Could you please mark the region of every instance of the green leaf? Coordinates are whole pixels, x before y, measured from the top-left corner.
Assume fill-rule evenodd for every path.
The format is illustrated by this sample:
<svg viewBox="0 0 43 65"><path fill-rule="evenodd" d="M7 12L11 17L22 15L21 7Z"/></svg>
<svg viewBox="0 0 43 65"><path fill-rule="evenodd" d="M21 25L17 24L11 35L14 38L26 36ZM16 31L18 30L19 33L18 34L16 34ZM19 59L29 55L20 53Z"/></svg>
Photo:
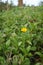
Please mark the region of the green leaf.
<svg viewBox="0 0 43 65"><path fill-rule="evenodd" d="M25 41L30 45L32 45L32 44L29 40Z"/></svg>
<svg viewBox="0 0 43 65"><path fill-rule="evenodd" d="M20 65L30 65L30 60L27 58L26 57L23 63L23 64Z"/></svg>
<svg viewBox="0 0 43 65"><path fill-rule="evenodd" d="M37 54L41 57L43 57L43 54L40 52L35 52L35 54Z"/></svg>
<svg viewBox="0 0 43 65"><path fill-rule="evenodd" d="M28 53L31 49L31 46L29 46L26 48L26 49Z"/></svg>
<svg viewBox="0 0 43 65"><path fill-rule="evenodd" d="M36 47L34 46L30 48L32 49L30 50L35 51L36 49Z"/></svg>
<svg viewBox="0 0 43 65"><path fill-rule="evenodd" d="M5 61L4 57L1 57L0 55L0 65L7 65L6 61Z"/></svg>
<svg viewBox="0 0 43 65"><path fill-rule="evenodd" d="M10 39L6 41L6 47L9 47L10 45Z"/></svg>
<svg viewBox="0 0 43 65"><path fill-rule="evenodd" d="M43 65L41 63L37 63L34 65Z"/></svg>

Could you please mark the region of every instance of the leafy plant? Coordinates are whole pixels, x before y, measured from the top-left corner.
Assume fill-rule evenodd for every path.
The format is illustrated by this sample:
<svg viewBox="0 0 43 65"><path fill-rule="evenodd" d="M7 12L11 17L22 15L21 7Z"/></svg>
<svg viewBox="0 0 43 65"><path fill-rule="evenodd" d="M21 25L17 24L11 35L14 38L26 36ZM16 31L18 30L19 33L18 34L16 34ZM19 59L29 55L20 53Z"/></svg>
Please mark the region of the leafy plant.
<svg viewBox="0 0 43 65"><path fill-rule="evenodd" d="M0 11L0 16L1 14L0 19L0 65L42 65L43 63L43 17L42 19L43 15L42 13L43 13L42 9L43 11L43 7L41 6L39 7L33 7L35 8L30 7L26 7L20 8L21 7L12 8L11 10L2 12L2 14Z"/></svg>

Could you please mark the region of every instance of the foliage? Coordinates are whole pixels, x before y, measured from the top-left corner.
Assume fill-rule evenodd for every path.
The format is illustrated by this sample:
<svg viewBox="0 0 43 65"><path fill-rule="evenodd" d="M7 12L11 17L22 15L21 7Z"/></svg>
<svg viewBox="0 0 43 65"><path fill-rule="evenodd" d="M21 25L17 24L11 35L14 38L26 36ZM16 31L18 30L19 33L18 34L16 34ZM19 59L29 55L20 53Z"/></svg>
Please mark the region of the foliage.
<svg viewBox="0 0 43 65"><path fill-rule="evenodd" d="M30 7L16 7L8 11L0 12L0 65L42 65L43 63L43 7L41 6L39 7L32 7L34 8ZM20 30L23 28L26 28L28 30L24 32Z"/></svg>

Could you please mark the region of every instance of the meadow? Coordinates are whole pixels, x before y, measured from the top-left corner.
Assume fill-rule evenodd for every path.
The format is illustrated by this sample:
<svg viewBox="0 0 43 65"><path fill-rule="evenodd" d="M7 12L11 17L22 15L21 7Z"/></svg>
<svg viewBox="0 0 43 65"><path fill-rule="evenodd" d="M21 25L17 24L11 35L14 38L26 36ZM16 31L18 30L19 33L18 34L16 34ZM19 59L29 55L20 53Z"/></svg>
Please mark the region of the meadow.
<svg viewBox="0 0 43 65"><path fill-rule="evenodd" d="M39 6L35 7L31 6L33 7L16 7L11 9L7 11L6 10L4 11L3 9L2 13L0 10L0 65L43 65L43 6Z"/></svg>

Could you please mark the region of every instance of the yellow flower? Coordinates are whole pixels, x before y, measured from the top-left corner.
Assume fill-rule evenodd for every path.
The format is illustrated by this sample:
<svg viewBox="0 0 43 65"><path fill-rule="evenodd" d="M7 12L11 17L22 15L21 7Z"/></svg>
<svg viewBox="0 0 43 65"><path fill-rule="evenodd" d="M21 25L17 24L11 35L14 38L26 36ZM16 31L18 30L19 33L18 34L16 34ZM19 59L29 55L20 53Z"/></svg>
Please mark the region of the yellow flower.
<svg viewBox="0 0 43 65"><path fill-rule="evenodd" d="M27 30L27 28L21 28L22 33L23 32L26 32Z"/></svg>

